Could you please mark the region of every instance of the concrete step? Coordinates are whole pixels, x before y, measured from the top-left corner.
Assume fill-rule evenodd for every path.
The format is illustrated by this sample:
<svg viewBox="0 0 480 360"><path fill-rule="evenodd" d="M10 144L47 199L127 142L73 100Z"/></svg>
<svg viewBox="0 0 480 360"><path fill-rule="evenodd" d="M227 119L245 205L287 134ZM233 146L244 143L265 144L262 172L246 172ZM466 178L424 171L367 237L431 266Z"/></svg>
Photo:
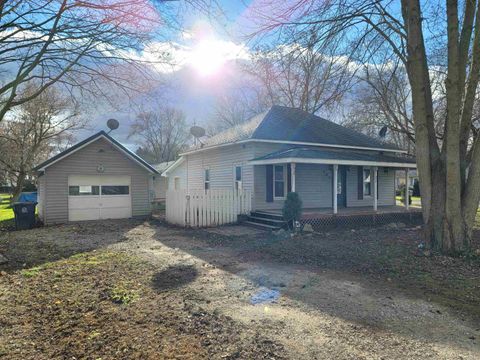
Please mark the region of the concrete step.
<svg viewBox="0 0 480 360"><path fill-rule="evenodd" d="M269 225L255 222L250 221L246 221L241 224L243 224L260 229L265 230L272 231L280 229L280 227L276 226Z"/></svg>
<svg viewBox="0 0 480 360"><path fill-rule="evenodd" d="M249 216L248 219L249 221L257 223L279 227L283 227L285 225L285 221L281 220L266 218L254 216Z"/></svg>
<svg viewBox="0 0 480 360"><path fill-rule="evenodd" d="M272 213L268 212L260 211L255 211L251 212L250 216L258 218L263 218L281 221L283 221L283 215L279 214Z"/></svg>

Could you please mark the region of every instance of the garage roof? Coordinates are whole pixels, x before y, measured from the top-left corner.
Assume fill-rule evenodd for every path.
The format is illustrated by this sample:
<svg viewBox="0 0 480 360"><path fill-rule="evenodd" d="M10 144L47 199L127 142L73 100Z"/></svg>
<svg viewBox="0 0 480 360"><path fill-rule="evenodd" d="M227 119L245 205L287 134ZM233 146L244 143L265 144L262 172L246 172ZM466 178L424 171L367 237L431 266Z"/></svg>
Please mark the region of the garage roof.
<svg viewBox="0 0 480 360"><path fill-rule="evenodd" d="M76 144L64 151L52 157L34 168L35 171L43 171L49 166L61 160L100 138L103 138L115 146L118 150L122 152L128 157L143 167L148 171L152 173L158 174L158 171L153 167L137 155L129 150L124 146L116 140L110 136L104 131L101 131L93 135Z"/></svg>

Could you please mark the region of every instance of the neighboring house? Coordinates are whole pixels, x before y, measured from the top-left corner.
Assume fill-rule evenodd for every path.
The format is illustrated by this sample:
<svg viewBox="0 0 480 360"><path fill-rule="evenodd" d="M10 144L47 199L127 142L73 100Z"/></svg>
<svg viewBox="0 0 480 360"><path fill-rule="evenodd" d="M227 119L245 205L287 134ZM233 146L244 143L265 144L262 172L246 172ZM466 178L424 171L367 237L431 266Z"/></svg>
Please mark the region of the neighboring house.
<svg viewBox="0 0 480 360"><path fill-rule="evenodd" d="M39 215L45 224L61 223L69 221L89 220L146 216L151 213L152 187L154 176L160 177L158 173L154 168L139 157L127 149L106 133L101 131L44 162L35 168L39 176L38 181L38 207Z"/></svg>
<svg viewBox="0 0 480 360"><path fill-rule="evenodd" d="M186 173L187 167L185 161L185 157L182 156L162 172L162 177L166 178L167 185L167 189L176 190L187 189L187 171Z"/></svg>
<svg viewBox="0 0 480 360"><path fill-rule="evenodd" d="M166 194L168 187L168 178L161 176L155 176L153 180L154 198L155 201L160 201L165 200ZM174 161L167 162L163 162L158 164L153 164L152 167L160 174L166 169L172 165L173 165Z"/></svg>
<svg viewBox="0 0 480 360"><path fill-rule="evenodd" d="M402 171L397 171L396 174L396 189L398 190L405 185L406 177L404 172ZM416 170L409 170L409 188L411 189L413 188L416 181L418 181L418 177L417 172Z"/></svg>
<svg viewBox="0 0 480 360"><path fill-rule="evenodd" d="M385 206L395 206L395 171L401 169L416 168L415 159L406 155L403 150L298 109L278 106L273 106L270 110L254 117L245 123L211 137L181 155L179 159L165 170L162 176L168 177L169 189L248 189L253 193L252 210L280 210L288 192L295 191L301 196L304 208L330 208L335 214L340 207Z"/></svg>

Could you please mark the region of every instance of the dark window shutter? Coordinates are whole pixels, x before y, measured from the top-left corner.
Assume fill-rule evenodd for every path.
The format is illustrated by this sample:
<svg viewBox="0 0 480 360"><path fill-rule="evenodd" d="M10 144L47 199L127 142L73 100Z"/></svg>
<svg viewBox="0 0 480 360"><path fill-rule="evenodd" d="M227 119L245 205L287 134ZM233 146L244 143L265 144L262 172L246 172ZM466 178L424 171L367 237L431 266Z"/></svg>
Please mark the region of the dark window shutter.
<svg viewBox="0 0 480 360"><path fill-rule="evenodd" d="M358 194L358 200L363 200L363 168L362 166L358 166L357 168L357 172Z"/></svg>
<svg viewBox="0 0 480 360"><path fill-rule="evenodd" d="M292 191L291 182L291 164L287 164L287 193L291 192Z"/></svg>
<svg viewBox="0 0 480 360"><path fill-rule="evenodd" d="M378 168L378 170L376 174L376 187L377 187L376 191L377 201L379 198L379 176L378 176L380 172L380 168Z"/></svg>
<svg viewBox="0 0 480 360"><path fill-rule="evenodd" d="M266 202L273 202L273 165L266 165Z"/></svg>

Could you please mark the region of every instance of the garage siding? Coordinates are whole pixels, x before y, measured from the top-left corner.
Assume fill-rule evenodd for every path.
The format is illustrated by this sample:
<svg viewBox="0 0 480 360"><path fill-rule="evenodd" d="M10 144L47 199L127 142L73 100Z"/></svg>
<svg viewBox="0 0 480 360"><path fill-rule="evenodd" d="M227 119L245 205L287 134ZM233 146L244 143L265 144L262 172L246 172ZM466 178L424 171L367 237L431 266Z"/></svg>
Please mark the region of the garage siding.
<svg viewBox="0 0 480 360"><path fill-rule="evenodd" d="M45 184L45 176L40 176L38 179L38 195L37 199L38 203L37 207L38 209L38 217L39 215L40 220L44 221L45 205Z"/></svg>
<svg viewBox="0 0 480 360"><path fill-rule="evenodd" d="M151 175L142 167L119 151L114 146L104 139L101 138L46 168L45 173L45 192L46 196L44 197L45 221L47 224L68 222L68 175L127 175L131 177L132 216L144 216L151 213L149 180ZM102 174L97 171L98 165L103 165L105 170Z"/></svg>

